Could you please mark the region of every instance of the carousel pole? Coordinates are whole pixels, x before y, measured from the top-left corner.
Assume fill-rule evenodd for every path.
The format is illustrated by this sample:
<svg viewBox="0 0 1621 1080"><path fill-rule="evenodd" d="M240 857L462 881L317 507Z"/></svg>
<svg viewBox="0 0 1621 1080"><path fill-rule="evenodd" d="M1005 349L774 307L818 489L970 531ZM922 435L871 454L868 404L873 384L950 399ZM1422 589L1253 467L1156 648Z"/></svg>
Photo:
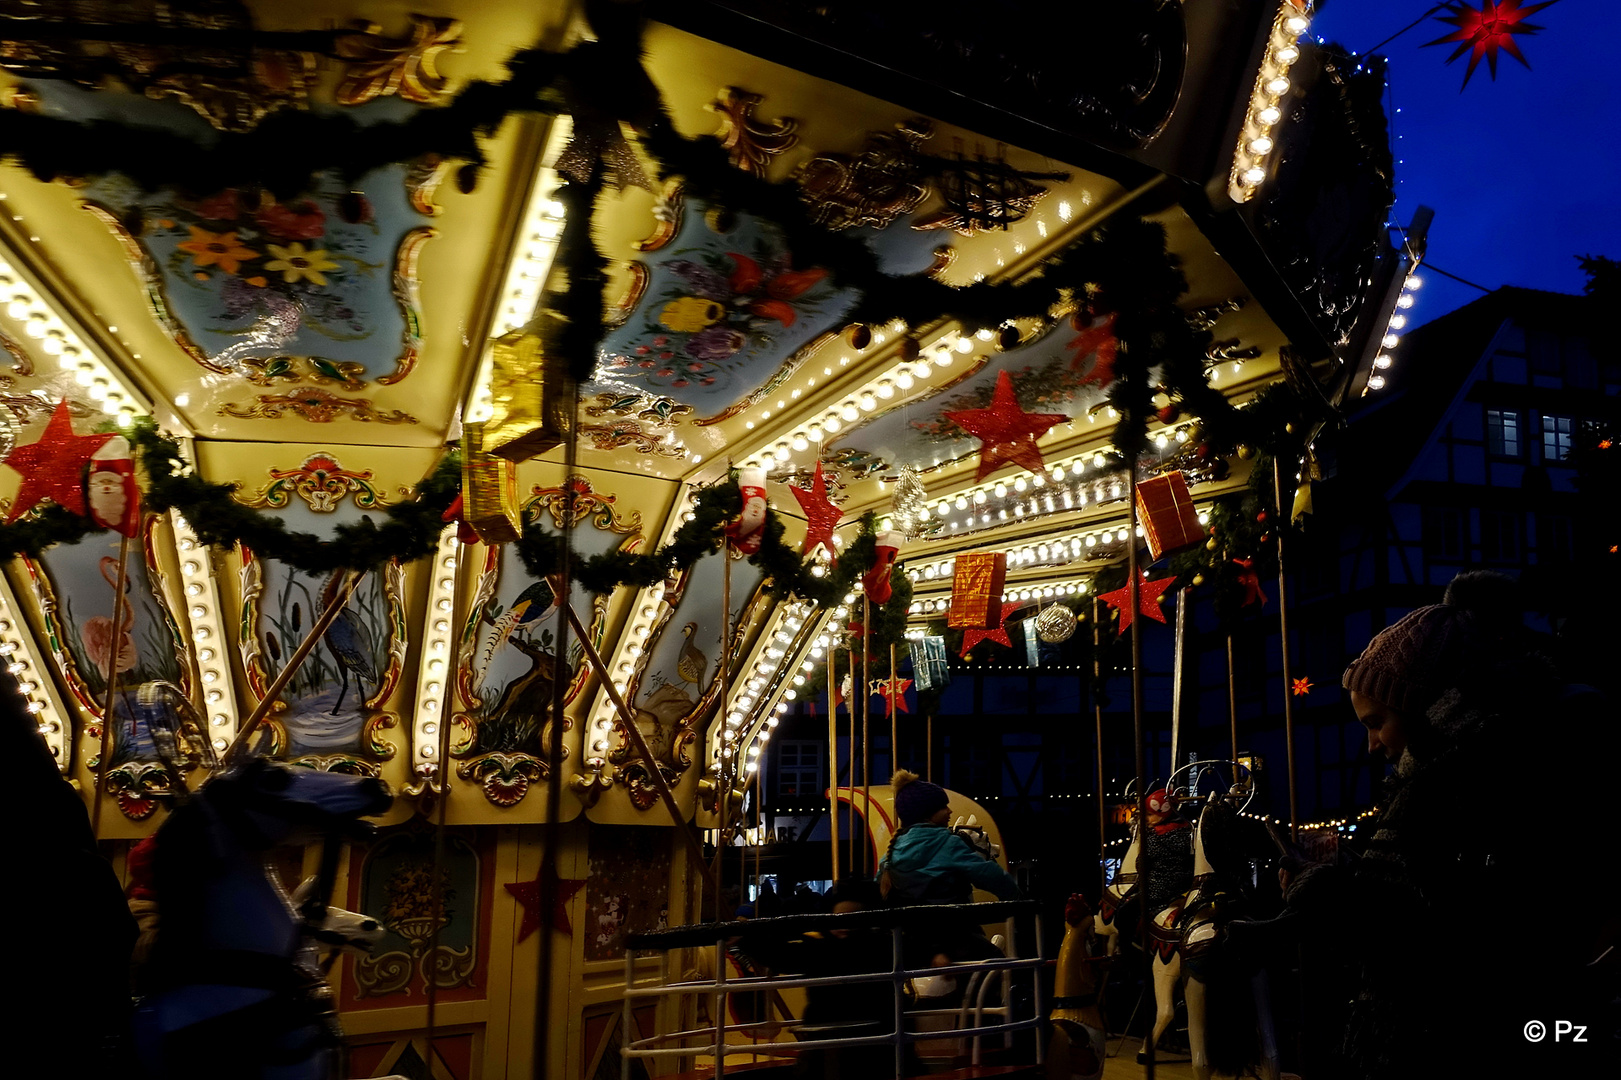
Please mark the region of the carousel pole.
<svg viewBox="0 0 1621 1080"><path fill-rule="evenodd" d="M128 557L131 538L127 533L121 536L112 623L111 642L109 648L107 682L99 754L97 764L98 774L93 809L92 833L95 839L100 839L102 804L107 793L106 788L111 749L111 734L115 721L115 708L120 646L122 635L120 629L124 615ZM177 775L174 782L184 783Z"/></svg>
<svg viewBox="0 0 1621 1080"><path fill-rule="evenodd" d="M1172 699L1171 712L1171 757L1170 770L1173 774L1178 767L1181 750L1181 739L1186 621L1185 617L1188 598L1191 593L1191 587L1185 587L1179 591L1173 638Z"/></svg>
<svg viewBox="0 0 1621 1080"><path fill-rule="evenodd" d="M1233 636L1229 630L1226 638L1227 682L1230 726L1231 760L1236 763L1239 754L1238 731L1238 714L1236 693Z"/></svg>
<svg viewBox="0 0 1621 1080"><path fill-rule="evenodd" d="M220 758L221 767L229 766L237 756L243 752L257 729L261 725L287 684L345 607L364 577L364 572L352 569L345 571L348 576L331 602L312 626L308 634L289 657L286 665L266 689L259 702Z"/></svg>
<svg viewBox="0 0 1621 1080"><path fill-rule="evenodd" d="M845 850L846 870L853 875L855 871L856 850L858 841L855 825L854 794L858 772L857 735L857 705L858 695L856 691L857 671L855 649L848 649L850 667L849 676L852 685L850 698L846 702L849 724L848 747L848 773L851 798L845 802L846 828L845 833L846 839Z"/></svg>
<svg viewBox="0 0 1621 1080"><path fill-rule="evenodd" d="M861 651L861 682L858 692L862 702L862 756L863 802L862 806L863 830L862 860L859 870L861 876L866 877L871 856L870 801L871 741L870 722L870 674L868 661L870 649L871 602L863 591L862 600L863 609Z"/></svg>
<svg viewBox="0 0 1621 1080"><path fill-rule="evenodd" d="M929 782L933 783L933 723L934 717L932 712L926 717L926 778Z"/></svg>
<svg viewBox="0 0 1621 1080"><path fill-rule="evenodd" d="M840 833L838 816L839 798L836 696L836 647L829 647L827 662L827 677L829 758L829 777L828 794L830 802L829 810L831 869L832 880L837 883L840 877Z"/></svg>
<svg viewBox="0 0 1621 1080"><path fill-rule="evenodd" d="M900 761L898 735L898 720L896 708L896 682L897 678L896 663L896 647L892 642L889 647L889 678L888 689L890 724L890 756L891 774L900 767Z"/></svg>
<svg viewBox="0 0 1621 1080"><path fill-rule="evenodd" d="M551 737L543 744L547 765L546 803L539 877L538 903L541 911L552 912L556 906L564 750L563 737L570 679L567 637L572 622L583 647L590 649L590 637L571 617L559 620L554 657L551 707ZM567 501L559 535L556 595L561 609L572 617L573 534L576 523L574 496L569 481L577 465L578 449L573 422L579 411L579 382L569 375L562 398L569 403L563 423L564 439L563 487ZM552 1027L552 976L555 953L553 928L543 924L540 929L537 987L532 1055L532 1065L537 1076L546 1075L546 1058ZM599 170L592 170L591 201L601 186ZM658 766L649 759L654 773ZM578 228L572 214L570 224ZM604 672L604 683L612 684Z"/></svg>
<svg viewBox="0 0 1621 1080"><path fill-rule="evenodd" d="M1130 645L1132 662L1131 681L1138 797L1137 822L1147 823L1147 758L1142 696L1141 598L1137 540L1138 516L1136 493L1138 478L1138 456L1133 452L1130 457L1129 479L1128 558L1130 625ZM1144 1040L1144 1064L1146 1080L1154 1080L1156 1069L1151 1023ZM1140 881L1148 880L1152 859L1149 846L1145 841L1138 853L1138 872ZM1149 930L1152 919L1151 915L1141 920L1141 944L1144 957L1152 958Z"/></svg>
<svg viewBox="0 0 1621 1080"><path fill-rule="evenodd" d="M1102 745L1103 737L1103 707L1096 693L1102 677L1101 648L1101 603L1094 595L1092 616L1093 644L1093 697L1094 703L1096 790L1098 833L1100 847L1099 866L1101 881L1099 897L1109 884L1105 855L1107 822L1104 765Z"/></svg>
<svg viewBox="0 0 1621 1080"><path fill-rule="evenodd" d="M1274 453L1273 460L1274 493L1277 510L1276 528L1277 534L1281 654L1283 674L1284 708L1290 813L1290 833L1292 842L1298 842L1299 824L1296 769L1296 758L1292 685L1292 674L1288 618L1287 583L1284 560L1284 527L1288 520L1285 516L1279 458Z"/></svg>
<svg viewBox="0 0 1621 1080"><path fill-rule="evenodd" d="M716 842L713 866L713 877L716 889L714 913L717 920L722 919L722 893L724 879L722 857L728 838L731 807L732 764L736 750L732 749L729 756L724 738L728 728L725 713L727 701L730 652L729 630L731 591L730 551L723 542L721 553L723 561L722 606L718 709L721 717L723 738L718 773Z"/></svg>

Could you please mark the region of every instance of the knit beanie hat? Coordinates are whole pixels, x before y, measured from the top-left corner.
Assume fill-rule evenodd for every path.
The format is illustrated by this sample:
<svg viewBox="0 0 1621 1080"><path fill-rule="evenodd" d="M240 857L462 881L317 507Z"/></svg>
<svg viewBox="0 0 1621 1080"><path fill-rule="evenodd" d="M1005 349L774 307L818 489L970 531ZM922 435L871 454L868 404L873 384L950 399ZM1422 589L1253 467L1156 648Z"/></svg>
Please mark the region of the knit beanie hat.
<svg viewBox="0 0 1621 1080"><path fill-rule="evenodd" d="M1483 659L1481 638L1474 613L1462 607L1444 603L1420 608L1380 632L1343 674L1342 685L1411 718L1420 718L1448 689L1463 688Z"/></svg>
<svg viewBox="0 0 1621 1080"><path fill-rule="evenodd" d="M943 787L923 780L909 770L901 769L896 772L892 780L895 811L903 827L930 819L940 810L948 806L948 795Z"/></svg>

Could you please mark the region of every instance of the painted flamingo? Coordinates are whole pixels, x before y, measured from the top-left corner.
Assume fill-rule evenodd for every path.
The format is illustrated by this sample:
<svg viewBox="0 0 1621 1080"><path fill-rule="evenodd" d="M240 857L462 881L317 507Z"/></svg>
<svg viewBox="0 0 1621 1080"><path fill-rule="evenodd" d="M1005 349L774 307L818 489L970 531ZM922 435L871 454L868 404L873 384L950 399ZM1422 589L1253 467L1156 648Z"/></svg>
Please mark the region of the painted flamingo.
<svg viewBox="0 0 1621 1080"><path fill-rule="evenodd" d="M97 615L82 621L80 634L86 654L105 681L112 678L111 666L114 637L112 617ZM127 601L132 582L126 577L125 588L126 598L124 603L117 641L117 672L121 674L136 668L137 658L132 633L134 620L133 606ZM105 555L100 561L98 569L116 595L118 559Z"/></svg>

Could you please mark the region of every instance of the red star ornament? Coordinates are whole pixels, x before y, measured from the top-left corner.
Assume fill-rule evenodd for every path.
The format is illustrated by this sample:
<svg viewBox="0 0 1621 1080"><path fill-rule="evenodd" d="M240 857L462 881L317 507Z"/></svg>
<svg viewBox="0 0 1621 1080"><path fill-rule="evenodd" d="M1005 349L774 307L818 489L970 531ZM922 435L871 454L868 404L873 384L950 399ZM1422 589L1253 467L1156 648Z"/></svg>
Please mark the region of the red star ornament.
<svg viewBox="0 0 1621 1080"><path fill-rule="evenodd" d="M515 897L524 911L517 941L522 942L539 928L542 920L540 905L542 881L538 878L532 881L505 883L504 888ZM572 880L558 879L555 884L551 920L554 930L567 935L572 935L572 927L568 917L568 906L575 894L588 883L586 879Z"/></svg>
<svg viewBox="0 0 1621 1080"><path fill-rule="evenodd" d="M961 655L966 659L972 648L984 639L1007 647L1012 647L1005 624L1008 617L1023 606L1015 602L1004 602L1002 605L999 625L993 629L971 627L965 629Z"/></svg>
<svg viewBox="0 0 1621 1080"><path fill-rule="evenodd" d="M4 462L21 474L22 481L6 521L13 521L47 498L76 515L84 516L87 512L84 482L85 470L92 457L114 436L110 434L79 436L73 432L68 403L64 398L55 408L42 435L35 443L15 448Z"/></svg>
<svg viewBox="0 0 1621 1080"><path fill-rule="evenodd" d="M1525 17L1558 2L1551 0L1522 7L1518 0L1486 0L1478 9L1461 2L1444 4L1450 14L1437 16L1437 21L1454 25L1459 29L1434 41L1425 43L1424 47L1459 41L1458 47L1445 61L1449 65L1466 52L1471 53L1461 91L1466 86L1483 56L1487 59L1492 78L1496 78L1499 50L1507 52L1529 69L1529 64L1512 36L1516 34L1530 36L1541 30L1541 26L1524 22Z"/></svg>
<svg viewBox="0 0 1621 1080"><path fill-rule="evenodd" d="M1311 691L1312 687L1309 677L1292 679L1292 692L1293 696L1305 696Z"/></svg>
<svg viewBox="0 0 1621 1080"><path fill-rule="evenodd" d="M887 715L887 706L890 699L892 681L896 713L910 713L905 696L906 691L914 684L912 679L881 680L872 680L869 693L880 696L886 711L881 715Z"/></svg>
<svg viewBox="0 0 1621 1080"><path fill-rule="evenodd" d="M1044 462L1036 441L1054 426L1069 420L1065 414L1025 413L1019 406L1010 374L1004 369L999 375L990 404L985 408L946 412L942 416L983 441L976 482L984 479L1009 461L1035 473L1044 472Z"/></svg>
<svg viewBox="0 0 1621 1080"><path fill-rule="evenodd" d="M1139 612L1146 617L1165 624L1166 617L1158 602L1161 596L1174 585L1176 578L1172 576L1151 581L1143 581L1139 587ZM1129 585L1097 597L1120 612L1120 629L1122 633L1130 626L1133 620Z"/></svg>
<svg viewBox="0 0 1621 1080"><path fill-rule="evenodd" d="M832 536L842 515L842 510L828 499L821 462L817 461L811 487L807 490L794 485L789 485L791 491L806 517L807 525L806 534L801 554L806 555L819 545L825 547L831 557L836 557L837 553L832 542Z"/></svg>
<svg viewBox="0 0 1621 1080"><path fill-rule="evenodd" d="M1081 372L1086 366L1086 358L1095 354L1096 360L1078 381L1082 384L1093 383L1105 388L1113 381L1118 349L1118 341L1114 333L1115 313L1110 313L1097 320L1081 326L1081 317L1078 313L1073 324L1080 333L1065 347L1076 351L1069 364L1073 371Z"/></svg>

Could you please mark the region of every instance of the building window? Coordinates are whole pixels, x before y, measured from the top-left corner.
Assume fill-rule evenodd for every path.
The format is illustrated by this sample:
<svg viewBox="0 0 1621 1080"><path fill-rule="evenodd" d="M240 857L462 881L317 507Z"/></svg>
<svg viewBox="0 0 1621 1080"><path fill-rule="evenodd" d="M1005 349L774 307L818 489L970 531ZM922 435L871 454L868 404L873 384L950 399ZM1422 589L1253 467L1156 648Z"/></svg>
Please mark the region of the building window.
<svg viewBox="0 0 1621 1080"><path fill-rule="evenodd" d="M1542 421L1543 458L1546 464L1562 463L1573 448L1575 426L1575 421L1567 417L1544 415Z"/></svg>
<svg viewBox="0 0 1621 1080"><path fill-rule="evenodd" d="M1457 561L1464 560L1466 548L1463 511L1454 507L1432 507L1424 508L1422 521L1423 543L1426 554L1433 558Z"/></svg>
<svg viewBox="0 0 1621 1080"><path fill-rule="evenodd" d="M1521 520L1518 514L1510 512L1482 510L1481 515L1481 548L1483 560L1497 562L1515 562L1519 560L1521 547L1520 540Z"/></svg>
<svg viewBox="0 0 1621 1080"><path fill-rule="evenodd" d="M1487 409L1486 414L1487 444L1488 452L1493 455L1511 457L1518 457L1522 454L1520 413L1510 410Z"/></svg>
<svg viewBox="0 0 1621 1080"><path fill-rule="evenodd" d="M823 757L825 753L824 745L815 741L795 740L786 740L773 744L778 774L778 795L803 795L820 796L823 790L822 777Z"/></svg>

